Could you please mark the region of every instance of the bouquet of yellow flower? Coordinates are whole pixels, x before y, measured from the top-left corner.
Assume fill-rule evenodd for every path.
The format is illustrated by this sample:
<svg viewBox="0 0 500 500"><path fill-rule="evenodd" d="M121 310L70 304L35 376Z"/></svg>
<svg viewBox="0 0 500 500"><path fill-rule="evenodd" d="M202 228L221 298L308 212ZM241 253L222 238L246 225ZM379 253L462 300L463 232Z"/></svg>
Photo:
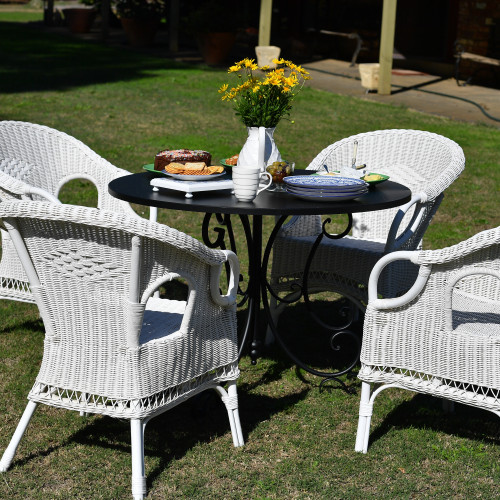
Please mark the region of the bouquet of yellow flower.
<svg viewBox="0 0 500 500"><path fill-rule="evenodd" d="M222 96L222 100L232 102L237 113L246 127L264 127L268 128L275 127L282 118L289 115L292 107L291 103L309 77L309 73L301 67L283 58L272 60L276 66L273 70L268 66L259 67L252 59L245 58L229 68L228 73L235 74L240 82L239 85L230 88L228 84L224 84L218 91ZM257 70L260 74L254 74Z"/></svg>

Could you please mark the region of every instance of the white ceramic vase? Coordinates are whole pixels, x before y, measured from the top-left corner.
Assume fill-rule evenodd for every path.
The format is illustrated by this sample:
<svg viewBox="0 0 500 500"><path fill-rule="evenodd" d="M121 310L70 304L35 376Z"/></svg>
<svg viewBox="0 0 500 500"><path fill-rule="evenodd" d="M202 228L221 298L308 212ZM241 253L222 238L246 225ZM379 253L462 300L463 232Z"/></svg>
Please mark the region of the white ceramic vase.
<svg viewBox="0 0 500 500"><path fill-rule="evenodd" d="M248 137L242 149L239 154L237 165L239 167L260 167L261 171L265 170L267 166L271 164L275 161L281 161L281 156L274 140L273 134L276 128L254 127L247 127Z"/></svg>

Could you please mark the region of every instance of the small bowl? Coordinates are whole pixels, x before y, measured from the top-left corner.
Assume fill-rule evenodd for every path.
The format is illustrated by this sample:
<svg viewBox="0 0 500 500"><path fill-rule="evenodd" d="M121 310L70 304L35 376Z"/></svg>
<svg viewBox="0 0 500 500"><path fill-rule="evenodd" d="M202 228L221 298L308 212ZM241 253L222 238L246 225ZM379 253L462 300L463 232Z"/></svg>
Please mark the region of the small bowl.
<svg viewBox="0 0 500 500"><path fill-rule="evenodd" d="M236 166L237 159L238 155L234 155L233 157L225 158L220 160L220 164L223 166L227 167L231 167L229 168ZM230 163L226 163L229 159Z"/></svg>
<svg viewBox="0 0 500 500"><path fill-rule="evenodd" d="M363 177L360 178L370 185L374 185L387 181L390 177L387 175L370 172ZM374 176L375 177L370 179L370 176Z"/></svg>
<svg viewBox="0 0 500 500"><path fill-rule="evenodd" d="M286 161L279 161L267 166L266 171L271 174L273 181L269 189L271 191L285 191L285 188L283 179L288 176L293 175L295 163Z"/></svg>
<svg viewBox="0 0 500 500"><path fill-rule="evenodd" d="M338 171L327 172L326 170L320 171L322 170L318 171L314 174L312 175L327 176L340 176L340 172Z"/></svg>

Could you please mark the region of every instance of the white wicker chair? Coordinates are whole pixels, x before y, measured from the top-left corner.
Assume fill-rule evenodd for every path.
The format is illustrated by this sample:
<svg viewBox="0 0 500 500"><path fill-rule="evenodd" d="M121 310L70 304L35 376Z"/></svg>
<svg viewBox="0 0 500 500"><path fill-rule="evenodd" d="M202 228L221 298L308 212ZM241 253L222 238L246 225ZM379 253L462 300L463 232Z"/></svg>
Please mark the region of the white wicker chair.
<svg viewBox="0 0 500 500"><path fill-rule="evenodd" d="M9 445L0 461L0 471L7 471L36 406L40 403L72 410L130 420L132 447L132 492L135 499L142 499L146 492L144 465L144 430L148 420L206 389L215 389L226 406L235 447L244 445L239 417L236 382L239 375L236 321L236 294L239 272L238 258L230 251L213 250L187 235L169 227L139 218L91 208L42 202L0 202L0 219L9 233L24 266L46 329L42 365L28 397L29 402ZM187 302L153 297L155 290L178 275L189 284ZM219 278L225 263L229 263L230 279L227 295L220 295ZM221 386L228 382L227 390Z"/></svg>
<svg viewBox="0 0 500 500"><path fill-rule="evenodd" d="M391 180L407 186L412 190L412 201L401 207L387 210L354 214L352 234L337 240L323 238L316 252L308 277L308 287L311 292L330 290L346 296L362 310L366 307L368 275L378 259L385 254L398 250L410 250L419 248L425 231L442 200L444 191L463 171L465 163L463 151L454 141L436 134L424 131L399 129L368 132L346 138L327 147L311 162L307 169L322 170L325 164L331 170L339 170L341 165L351 165L354 140L358 141L357 164L366 164L368 171L390 175ZM280 230L273 249L271 280L274 290L278 292L293 291L293 285L302 281L305 263L315 240L322 228L320 216L301 216L294 218ZM384 279L379 290L384 296L394 296L405 291L415 273L408 266L405 273L384 273ZM281 308L273 300L273 314L276 320Z"/></svg>
<svg viewBox="0 0 500 500"><path fill-rule="evenodd" d="M109 195L107 187L110 181L120 176L127 175L127 171L117 168L94 152L80 141L64 133L42 125L13 121L0 121L0 175L0 195L0 201L12 199L48 200L56 202L61 188L68 182L75 179L88 179L96 186L98 194L98 208L106 209L128 214L135 215L130 205ZM8 299L34 303L34 299L29 289L28 281L7 234L1 231L2 255L0 262L0 299Z"/></svg>
<svg viewBox="0 0 500 500"><path fill-rule="evenodd" d="M374 398L385 388L396 387L431 395L489 410L500 417L500 227L479 233L471 238L452 247L431 251L396 252L383 257L375 266L369 280L369 301L365 316L360 370L358 377L363 381L359 414L359 420L355 450L366 453ZM418 277L407 294L399 298L381 299L376 296L382 268L394 260L407 260L419 266ZM370 383L382 384L370 397Z"/></svg>

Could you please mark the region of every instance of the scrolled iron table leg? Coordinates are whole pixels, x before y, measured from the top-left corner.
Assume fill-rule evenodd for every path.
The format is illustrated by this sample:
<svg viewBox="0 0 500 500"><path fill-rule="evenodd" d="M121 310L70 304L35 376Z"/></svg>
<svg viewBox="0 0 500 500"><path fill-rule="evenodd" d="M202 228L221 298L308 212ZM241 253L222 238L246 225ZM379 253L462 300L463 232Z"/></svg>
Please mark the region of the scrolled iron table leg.
<svg viewBox="0 0 500 500"><path fill-rule="evenodd" d="M326 219L322 226L322 231L316 239L306 261L303 283L295 285L295 292L292 298L279 296L273 289L267 278L267 272L271 250L280 229L288 216L280 216L271 234L265 249L261 270L261 293L263 306L267 316L268 325L276 339L285 353L297 366L314 375L323 378L320 387L328 381L334 380L341 384L344 388L349 389L339 377L351 371L357 365L361 346L359 338L355 333L348 329L351 325L354 317L351 310L347 316L347 321L340 326L327 324L314 311L309 297L308 282L309 271L317 249L324 237L338 239L347 235L352 227L352 214L348 214L348 224L342 233L336 234L327 233L326 225L330 223L331 219ZM353 344L355 355L344 369L333 372L326 372L315 369L303 362L289 347L279 332L271 313L268 298L268 293L272 295L276 300L291 303L297 302L303 297L307 310L315 322L327 330L332 332L329 343L332 351L339 351L341 347L338 340L343 337Z"/></svg>
<svg viewBox="0 0 500 500"><path fill-rule="evenodd" d="M260 292L259 280L262 238L262 216L253 216L253 232L247 215L239 215L245 235L246 242L249 259L248 281L245 291L240 286L244 279L241 273L239 278L238 293L242 298L238 303L238 308L248 303L248 311L238 353L240 359L251 338L250 353L252 364L256 363L262 345L259 332ZM226 235L229 241L229 248L238 254L230 214L206 213L202 225L202 240L210 248L226 249ZM217 225L212 229L216 236L213 241L210 237L210 230L211 220L214 215Z"/></svg>
<svg viewBox="0 0 500 500"><path fill-rule="evenodd" d="M261 295L260 280L262 252L262 216L258 215L253 215L253 229L252 233L253 239L253 244L251 249L249 249L249 286L251 286L252 307L249 310L249 314L252 318L253 326L253 331L252 340L250 346L250 353L251 363L255 365L262 349L262 336L260 328L260 311Z"/></svg>

